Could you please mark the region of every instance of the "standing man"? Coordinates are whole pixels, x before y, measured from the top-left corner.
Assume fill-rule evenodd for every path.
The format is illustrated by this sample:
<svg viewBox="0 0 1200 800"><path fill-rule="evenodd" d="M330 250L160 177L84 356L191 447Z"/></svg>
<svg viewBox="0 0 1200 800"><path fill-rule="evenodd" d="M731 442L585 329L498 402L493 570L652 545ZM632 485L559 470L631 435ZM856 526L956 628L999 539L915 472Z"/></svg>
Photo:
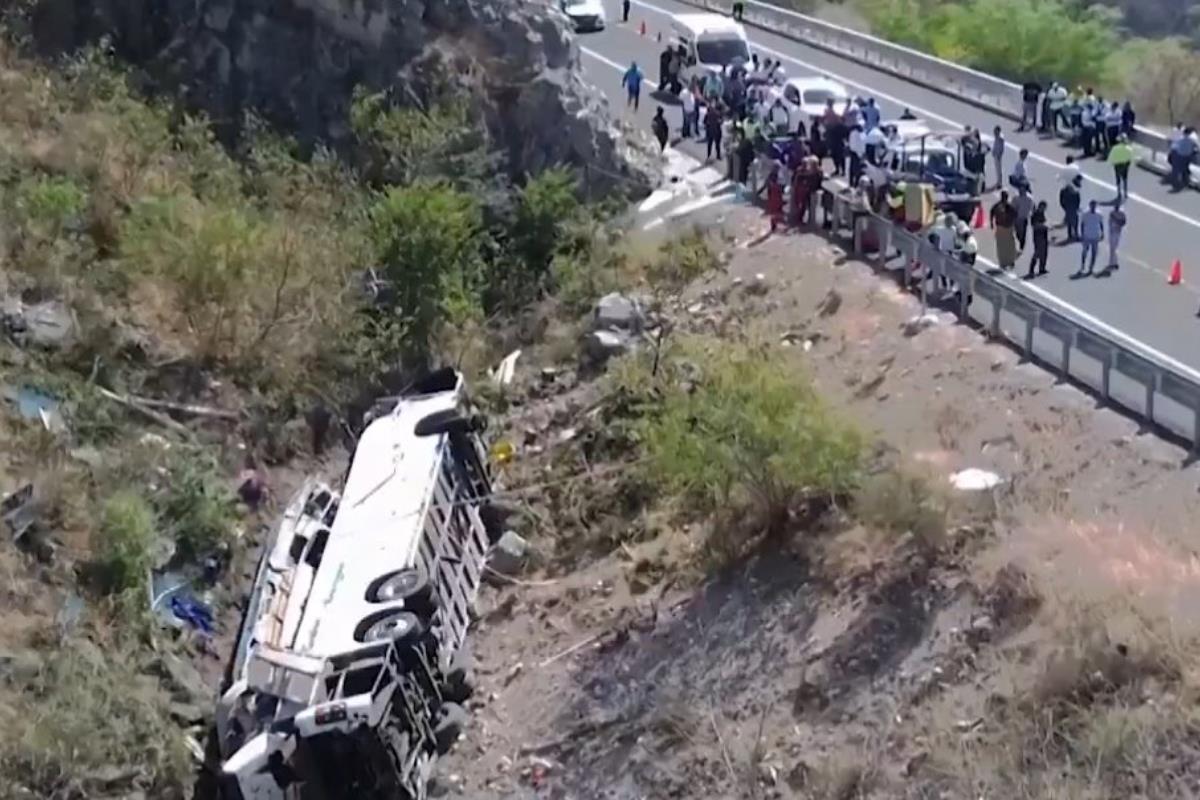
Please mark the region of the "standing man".
<svg viewBox="0 0 1200 800"><path fill-rule="evenodd" d="M683 139L689 139L695 134L697 106L695 94L691 86L683 86L679 93L682 111L682 118L681 135Z"/></svg>
<svg viewBox="0 0 1200 800"><path fill-rule="evenodd" d="M622 6L623 18L623 23L628 23L631 6L631 0L623 0Z"/></svg>
<svg viewBox="0 0 1200 800"><path fill-rule="evenodd" d="M1025 279L1033 279L1036 275L1047 275L1049 241L1049 228L1047 218L1047 205L1046 201L1040 201L1031 216L1033 253Z"/></svg>
<svg viewBox="0 0 1200 800"><path fill-rule="evenodd" d="M1082 244L1080 269L1079 274L1083 276L1089 276L1093 274L1098 252L1098 246L1104 238L1104 219L1097 210L1097 202L1092 200L1080 220L1080 237Z"/></svg>
<svg viewBox="0 0 1200 800"><path fill-rule="evenodd" d="M707 110L704 121L705 136L708 162L713 159L714 151L717 159L721 159L721 150L723 119L719 107L710 105Z"/></svg>
<svg viewBox="0 0 1200 800"><path fill-rule="evenodd" d="M866 153L866 145L865 136L859 124L853 124L848 135L848 146L850 157L849 180L852 187L858 185L863 171L863 165Z"/></svg>
<svg viewBox="0 0 1200 800"><path fill-rule="evenodd" d="M627 107L631 107L636 111L640 108L640 88L644 77L635 60L624 74L622 81L622 85L627 91Z"/></svg>
<svg viewBox="0 0 1200 800"><path fill-rule="evenodd" d="M1016 222L1016 209L1010 201L1007 191L1001 191L999 200L992 208L990 212L990 220L995 236L998 263L1002 270L1010 270L1016 265L1017 251L1014 229Z"/></svg>
<svg viewBox="0 0 1200 800"><path fill-rule="evenodd" d="M1021 149L1019 153L1019 157L1017 161L1014 165L1012 173L1009 179L1011 186L1019 191L1030 187L1027 168L1027 161L1029 153L1028 149Z"/></svg>
<svg viewBox="0 0 1200 800"><path fill-rule="evenodd" d="M1030 220L1034 210L1034 200L1029 192L1029 188L1026 184L1019 187L1018 195L1014 203L1016 212L1015 231L1016 240L1021 251L1025 251Z"/></svg>
<svg viewBox="0 0 1200 800"><path fill-rule="evenodd" d="M669 138L669 127L666 119L664 115L664 110L662 106L658 106L651 123L651 128L654 135L660 145L660 152L664 152Z"/></svg>
<svg viewBox="0 0 1200 800"><path fill-rule="evenodd" d="M744 14L744 3L740 0L736 0L732 5L732 12L733 18L739 22L743 20Z"/></svg>
<svg viewBox="0 0 1200 800"><path fill-rule="evenodd" d="M1021 122L1017 131L1022 132L1037 127L1037 117L1038 105L1042 90L1041 85L1035 81L1031 80L1025 83L1022 88L1023 109Z"/></svg>
<svg viewBox="0 0 1200 800"><path fill-rule="evenodd" d="M1171 184L1176 191L1181 190L1188 185L1190 178L1190 166L1196 155L1197 151L1196 141L1192 135L1194 131L1191 127L1183 129L1181 136L1172 143L1170 151L1172 166Z"/></svg>
<svg viewBox="0 0 1200 800"><path fill-rule="evenodd" d="M1066 229L1067 237L1066 242L1070 243L1079 240L1079 212L1081 205L1080 187L1082 183L1082 177L1076 177L1065 185L1060 192L1060 205L1064 214L1064 225Z"/></svg>
<svg viewBox="0 0 1200 800"><path fill-rule="evenodd" d="M1118 250L1124 228L1127 222L1127 217L1122 207L1122 203L1119 198L1109 213L1108 226L1109 257L1108 270L1115 271L1119 269Z"/></svg>
<svg viewBox="0 0 1200 800"><path fill-rule="evenodd" d="M1095 152L1097 140L1096 117L1096 110L1094 102L1085 98L1080 115L1080 122L1083 153L1084 157L1091 157Z"/></svg>
<svg viewBox="0 0 1200 800"><path fill-rule="evenodd" d="M862 114L864 125L864 129L868 132L880 126L881 112L877 105L874 97L869 97L865 105L862 109Z"/></svg>
<svg viewBox="0 0 1200 800"><path fill-rule="evenodd" d="M995 168L997 189L1002 187L1004 182L1003 160L1006 148L1006 143L1000 126L995 126L993 133L992 156Z"/></svg>
<svg viewBox="0 0 1200 800"><path fill-rule="evenodd" d="M1122 111L1120 105L1116 102L1112 102L1105 115L1106 139L1107 147L1110 154L1121 136L1122 126Z"/></svg>
<svg viewBox="0 0 1200 800"><path fill-rule="evenodd" d="M1134 158L1133 148L1129 145L1127 137L1123 134L1119 134L1118 138L1109 152L1108 161L1114 170L1118 201L1129 196L1129 178L1130 166Z"/></svg>
<svg viewBox="0 0 1200 800"><path fill-rule="evenodd" d="M777 135L782 135L787 133L790 128L790 114L787 108L783 105L782 98L777 96L767 115L767 122L772 134Z"/></svg>
<svg viewBox="0 0 1200 800"><path fill-rule="evenodd" d="M1058 135L1060 121L1066 124L1064 112L1068 97L1068 92L1065 87L1056 82L1051 87L1048 93L1050 116L1049 128L1054 134Z"/></svg>

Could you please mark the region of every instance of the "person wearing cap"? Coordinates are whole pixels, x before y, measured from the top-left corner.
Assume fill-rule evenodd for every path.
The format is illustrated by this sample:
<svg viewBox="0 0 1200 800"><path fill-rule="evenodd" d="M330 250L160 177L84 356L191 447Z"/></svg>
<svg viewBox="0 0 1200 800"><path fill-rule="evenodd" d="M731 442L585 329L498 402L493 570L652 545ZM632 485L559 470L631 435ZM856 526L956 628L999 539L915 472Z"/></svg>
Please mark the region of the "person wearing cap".
<svg viewBox="0 0 1200 800"><path fill-rule="evenodd" d="M1115 143L1109 152L1107 160L1114 170L1118 199L1129 197L1129 178L1130 166L1134 159L1134 153L1126 135L1119 134Z"/></svg>

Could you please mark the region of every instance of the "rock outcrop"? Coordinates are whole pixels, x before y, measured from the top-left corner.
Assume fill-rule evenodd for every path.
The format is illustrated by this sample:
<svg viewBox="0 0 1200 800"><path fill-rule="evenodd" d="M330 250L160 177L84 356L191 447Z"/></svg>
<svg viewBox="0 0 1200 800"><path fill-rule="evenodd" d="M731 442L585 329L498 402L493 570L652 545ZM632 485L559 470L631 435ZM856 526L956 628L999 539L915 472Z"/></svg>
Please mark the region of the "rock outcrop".
<svg viewBox="0 0 1200 800"><path fill-rule="evenodd" d="M559 163L577 167L592 193L647 191L656 180L657 165L641 134L616 127L603 97L582 79L578 52L564 16L543 0L40 0L32 19L33 39L44 52L61 52L106 38L121 57L146 68L147 73L184 94L218 123L237 124L250 109L295 135L302 144L325 142L339 148L352 140L348 116L353 90L360 84L404 99L428 96L430 80L447 76L469 89L509 172L515 177Z"/></svg>

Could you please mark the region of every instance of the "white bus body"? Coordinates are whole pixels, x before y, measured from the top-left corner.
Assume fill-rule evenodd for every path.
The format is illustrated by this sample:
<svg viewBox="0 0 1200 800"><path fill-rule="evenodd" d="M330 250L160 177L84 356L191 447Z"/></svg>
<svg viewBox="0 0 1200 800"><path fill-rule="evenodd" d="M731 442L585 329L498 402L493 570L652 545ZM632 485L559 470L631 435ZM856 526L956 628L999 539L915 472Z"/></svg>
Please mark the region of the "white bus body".
<svg viewBox="0 0 1200 800"><path fill-rule="evenodd" d="M463 414L464 388L458 374L444 370L368 425L359 440L341 494L317 482L306 485L286 509L273 544L263 553L216 718L224 796L238 800L422 799L433 760L445 744L440 727L453 703L457 666L489 545L498 532L488 504L490 481L477 427Z"/></svg>

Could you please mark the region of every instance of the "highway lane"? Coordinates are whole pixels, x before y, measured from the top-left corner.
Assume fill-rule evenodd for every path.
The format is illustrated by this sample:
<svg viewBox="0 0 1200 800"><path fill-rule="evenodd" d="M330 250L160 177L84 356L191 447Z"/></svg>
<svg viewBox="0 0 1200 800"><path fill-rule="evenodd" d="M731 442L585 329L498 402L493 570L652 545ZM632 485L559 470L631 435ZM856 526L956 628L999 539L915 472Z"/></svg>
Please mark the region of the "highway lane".
<svg viewBox="0 0 1200 800"><path fill-rule="evenodd" d="M1122 248L1123 268L1108 278L1071 279L1078 266L1079 245L1051 248L1051 275L1028 284L1032 291L1060 300L1082 316L1100 321L1193 368L1200 369L1200 323L1195 316L1200 300L1200 278L1192 285L1186 278L1200 268L1200 193L1186 192L1176 195L1166 191L1152 174L1136 170L1133 179L1134 198L1128 208L1130 222ZM1058 166L1068 152L1060 143L1010 131L1012 124L972 106L760 30L749 29L752 48L764 56L783 59L789 75L825 74L846 84L853 93L876 96L886 115L897 115L905 105L934 126L952 129L968 124L988 131L1002 123L1011 146L1027 146L1031 151L1030 173L1035 194L1049 201L1053 219L1057 219ZM694 7L668 0L635 0L630 25L619 25L619 0L605 0L611 22L607 31L578 37L590 79L607 93L616 109L624 107L619 71L636 59L651 79L657 77L658 54L664 45L656 41L656 33L669 37L669 14L695 11ZM1081 162L1086 177L1084 198L1106 202L1114 198L1110 170L1103 164ZM1185 285L1170 288L1165 279L1172 259L1184 261ZM644 92L642 112L633 119L647 126L655 101ZM994 244L984 231L979 239L984 256L994 258ZM665 104L673 125L677 125L679 108ZM641 20L647 23L647 36L638 35ZM700 151L689 144L686 149L695 155ZM1017 270L1024 271L1024 257Z"/></svg>

